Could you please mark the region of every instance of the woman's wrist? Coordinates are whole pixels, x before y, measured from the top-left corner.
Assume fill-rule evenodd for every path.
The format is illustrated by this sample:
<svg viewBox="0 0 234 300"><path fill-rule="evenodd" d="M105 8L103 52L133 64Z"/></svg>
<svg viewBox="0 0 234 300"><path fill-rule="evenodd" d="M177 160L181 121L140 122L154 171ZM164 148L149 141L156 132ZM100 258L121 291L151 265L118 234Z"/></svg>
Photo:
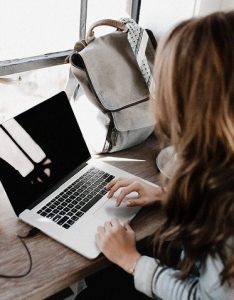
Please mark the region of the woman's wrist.
<svg viewBox="0 0 234 300"><path fill-rule="evenodd" d="M139 255L135 260L129 270L129 274L130 274L134 276L136 266L138 262L141 257L140 253Z"/></svg>
<svg viewBox="0 0 234 300"><path fill-rule="evenodd" d="M129 257L129 256L124 259L124 260L119 266L124 269L127 273L134 275L135 268L137 263L141 256L142 255L138 252L137 252L133 254Z"/></svg>

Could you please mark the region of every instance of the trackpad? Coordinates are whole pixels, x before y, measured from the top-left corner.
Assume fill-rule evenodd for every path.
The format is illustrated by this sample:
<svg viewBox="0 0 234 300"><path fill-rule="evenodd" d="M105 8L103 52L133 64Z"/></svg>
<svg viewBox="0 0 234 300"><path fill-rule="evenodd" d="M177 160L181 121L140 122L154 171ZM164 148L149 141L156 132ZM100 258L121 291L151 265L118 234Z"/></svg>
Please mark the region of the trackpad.
<svg viewBox="0 0 234 300"><path fill-rule="evenodd" d="M139 211L140 207L128 207L127 208L126 203L122 203L119 207L116 207L116 197L114 197L110 199L107 199L105 203L99 208L94 212L94 216L98 218L99 219L105 220L109 220L113 218L118 218L121 222L125 222L132 219L136 214Z"/></svg>

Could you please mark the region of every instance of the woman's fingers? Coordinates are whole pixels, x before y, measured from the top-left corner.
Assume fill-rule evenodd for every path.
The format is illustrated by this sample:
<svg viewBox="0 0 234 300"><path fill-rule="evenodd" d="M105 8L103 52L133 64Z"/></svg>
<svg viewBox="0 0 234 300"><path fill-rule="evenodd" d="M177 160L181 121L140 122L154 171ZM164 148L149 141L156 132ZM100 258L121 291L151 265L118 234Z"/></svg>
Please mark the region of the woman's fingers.
<svg viewBox="0 0 234 300"><path fill-rule="evenodd" d="M137 192L137 188L135 184L131 184L127 186L128 187L123 188L116 200L116 206L118 207L122 202L125 198L126 196L132 192ZM136 199L138 199L137 197Z"/></svg>
<svg viewBox="0 0 234 300"><path fill-rule="evenodd" d="M106 231L107 231L111 229L112 227L112 223L110 221L106 221L104 225L105 232Z"/></svg>
<svg viewBox="0 0 234 300"><path fill-rule="evenodd" d="M141 197L140 198L128 200L126 204L127 206L127 207L142 206L143 206L147 205L147 201L145 201L145 198Z"/></svg>
<svg viewBox="0 0 234 300"><path fill-rule="evenodd" d="M133 198L127 202L127 206L138 206L143 204L144 202L142 198L141 200L141 184L139 181L131 179L119 178L118 178L111 181L107 188L109 187L109 192L107 196L110 198L115 194L115 192L122 188L122 189L119 195L116 200L116 207L120 206L120 205L126 197L126 196L132 192L137 192L139 197Z"/></svg>
<svg viewBox="0 0 234 300"><path fill-rule="evenodd" d="M111 222L112 226L113 227L117 227L121 226L121 225L118 219L114 218L112 218L110 222Z"/></svg>
<svg viewBox="0 0 234 300"><path fill-rule="evenodd" d="M104 232L105 231L103 226L98 226L97 230L98 234L102 235Z"/></svg>
<svg viewBox="0 0 234 300"><path fill-rule="evenodd" d="M123 228L124 227L126 231L133 232L133 230L129 224L128 222L127 222L123 224Z"/></svg>
<svg viewBox="0 0 234 300"><path fill-rule="evenodd" d="M118 219L114 218L110 220L105 222L104 225L105 226L99 226L97 230L98 232L99 233L104 234L102 233L106 233L111 230L115 228L120 226L121 225Z"/></svg>
<svg viewBox="0 0 234 300"><path fill-rule="evenodd" d="M116 206L118 207L125 199L127 207L140 206L144 206L152 204L158 201L162 201L165 197L166 193L166 188L161 187L148 184L141 180L133 178L127 179L129 178L116 178L109 182L106 187L109 191L106 197L111 198L120 188L120 192L116 200ZM128 194L133 192L137 192L138 195L135 197L130 197L127 199Z"/></svg>
<svg viewBox="0 0 234 300"><path fill-rule="evenodd" d="M128 186L131 182L131 180L119 178L120 179L113 180L113 182L110 182L106 187L107 191L108 189L109 191L107 195L108 198L111 198L114 194L119 188Z"/></svg>
<svg viewBox="0 0 234 300"><path fill-rule="evenodd" d="M118 181L123 180L125 179L120 177L119 178L115 178L109 182L106 186L106 189L109 190L118 182Z"/></svg>

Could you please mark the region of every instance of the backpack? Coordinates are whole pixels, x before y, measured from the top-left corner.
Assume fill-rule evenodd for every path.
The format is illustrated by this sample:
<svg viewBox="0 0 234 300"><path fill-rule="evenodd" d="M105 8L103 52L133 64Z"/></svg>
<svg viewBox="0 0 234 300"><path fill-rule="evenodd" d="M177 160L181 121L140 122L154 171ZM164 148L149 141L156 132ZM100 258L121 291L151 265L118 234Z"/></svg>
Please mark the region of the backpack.
<svg viewBox="0 0 234 300"><path fill-rule="evenodd" d="M69 95L72 100L72 105L85 140L89 148L92 153L100 153L113 152L128 148L143 142L154 130L155 124L155 120L150 101L149 92L152 82L152 70L154 61L156 42L152 34L149 30L142 29L134 20L125 18L119 21L107 19L98 21L93 24L89 30L85 39L76 43L73 51L69 58L71 66L70 79L70 86L76 84L76 91ZM105 35L95 38L94 33L94 28L102 25L107 25L117 28L117 30ZM71 92L68 84L67 93Z"/></svg>

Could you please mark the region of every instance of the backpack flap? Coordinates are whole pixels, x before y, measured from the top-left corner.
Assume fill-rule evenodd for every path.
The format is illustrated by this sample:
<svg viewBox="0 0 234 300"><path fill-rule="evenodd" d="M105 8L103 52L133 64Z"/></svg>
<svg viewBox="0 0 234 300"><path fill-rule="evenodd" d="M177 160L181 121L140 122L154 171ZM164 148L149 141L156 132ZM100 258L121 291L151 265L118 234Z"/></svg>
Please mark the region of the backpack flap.
<svg viewBox="0 0 234 300"><path fill-rule="evenodd" d="M145 101L143 102L133 106L128 107L116 112L112 112L112 114L115 126L117 130L121 131L136 130L141 128L154 127L155 123L155 119L152 108L151 107L151 101Z"/></svg>

